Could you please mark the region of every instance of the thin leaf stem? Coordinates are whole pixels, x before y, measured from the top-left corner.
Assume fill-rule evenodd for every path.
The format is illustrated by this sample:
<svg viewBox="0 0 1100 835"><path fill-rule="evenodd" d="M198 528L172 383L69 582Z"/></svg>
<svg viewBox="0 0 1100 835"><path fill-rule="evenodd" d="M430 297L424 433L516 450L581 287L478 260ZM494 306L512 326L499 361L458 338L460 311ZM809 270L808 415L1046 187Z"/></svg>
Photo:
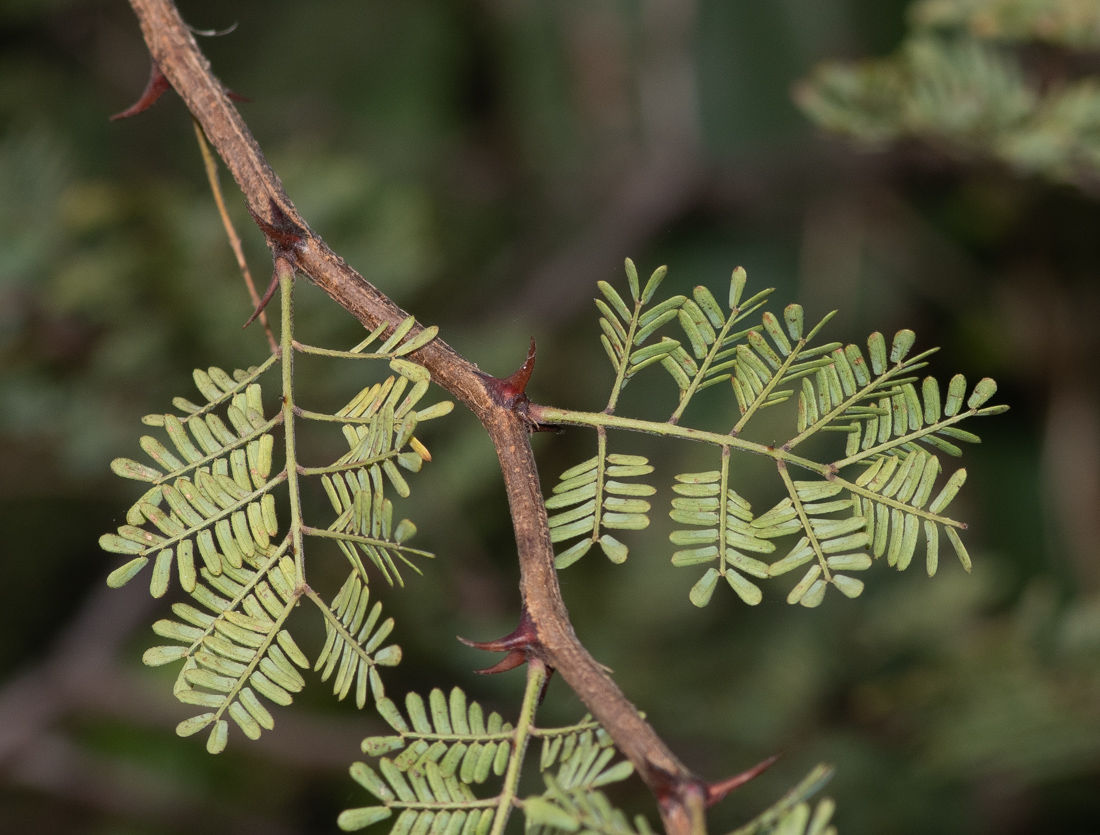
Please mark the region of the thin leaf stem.
<svg viewBox="0 0 1100 835"><path fill-rule="evenodd" d="M635 309L630 321L626 338L624 342L623 357L618 369L610 398L605 410L607 414L613 413L622 390L625 386L626 380L626 373L629 368L632 349L639 319L644 305L640 300L635 302Z"/></svg>
<svg viewBox="0 0 1100 835"><path fill-rule="evenodd" d="M707 373L715 358L724 348L723 343L730 329L737 320L739 309L735 308L730 315L712 344L710 349L689 386L685 391L676 409L668 421L676 425Z"/></svg>
<svg viewBox="0 0 1100 835"><path fill-rule="evenodd" d="M328 622L343 640L345 644L353 649L368 666L375 666L375 661L364 649L350 632L346 628L340 619L314 590L308 586L304 586L304 593L318 608Z"/></svg>
<svg viewBox="0 0 1100 835"><path fill-rule="evenodd" d="M843 485L845 489L854 494L897 510L931 521L962 530L967 528L966 524L900 501L891 497L887 497L839 477L835 477L835 482Z"/></svg>
<svg viewBox="0 0 1100 835"><path fill-rule="evenodd" d="M817 558L826 582L831 582L831 576L823 550L811 524L802 502L798 496L797 491L788 471L784 461L780 460L777 464L778 471L791 498L793 505L814 553Z"/></svg>
<svg viewBox="0 0 1100 835"><path fill-rule="evenodd" d="M514 732L514 739L501 792L498 799L497 809L489 835L501 835L510 814L518 785L522 764L530 738L539 695L546 680L546 666L539 658L529 658L527 681L520 712Z"/></svg>
<svg viewBox="0 0 1100 835"><path fill-rule="evenodd" d="M602 726L593 719L590 718L573 725L550 728L542 728L532 727L531 732L532 736L538 738L547 739L571 734L588 730L596 730Z"/></svg>
<svg viewBox="0 0 1100 835"><path fill-rule="evenodd" d="M904 435L895 437L883 443L857 453L832 464L837 470L872 456L888 451L908 442L912 442L946 427L957 423L966 418L972 417L977 413L978 409L970 409L952 417Z"/></svg>
<svg viewBox="0 0 1100 835"><path fill-rule="evenodd" d="M720 486L718 521L719 525L719 540L718 538L720 565L719 572L721 576L726 577L727 563L727 551L728 545L726 541L728 494L728 485L730 450L729 446L721 446L721 455Z"/></svg>
<svg viewBox="0 0 1100 835"><path fill-rule="evenodd" d="M295 410L298 416L304 419L322 422L333 422L345 424L369 424L378 420L377 412L369 416L359 417L351 417L314 412L298 407Z"/></svg>
<svg viewBox="0 0 1100 835"><path fill-rule="evenodd" d="M371 359L375 360L386 359L391 359L396 355L392 352L386 352L376 353L343 351L323 348L300 343L294 339L293 344L294 349L302 353L333 358L352 359Z"/></svg>
<svg viewBox="0 0 1100 835"><path fill-rule="evenodd" d="M598 450L597 455L597 484L595 496L595 503L591 538L594 543L598 539L603 509L604 487L606 472L607 436L605 427L597 427Z"/></svg>
<svg viewBox="0 0 1100 835"><path fill-rule="evenodd" d="M381 462L387 459L398 457L401 453L401 449L394 449L387 453L374 457L321 467L302 467L298 469L299 474L307 476L337 473L352 469L364 468Z"/></svg>
<svg viewBox="0 0 1100 835"><path fill-rule="evenodd" d="M833 472L830 467L793 454L786 450L749 441L724 434L699 430L668 423L628 418L602 413L590 413L532 404L528 408L529 417L538 424L587 426L612 428L687 440L725 447L784 461L824 476L829 476Z"/></svg>
<svg viewBox="0 0 1100 835"><path fill-rule="evenodd" d="M314 528L302 525L301 533L305 535L321 537L372 545L428 558L434 558L434 554L405 546L395 542L336 531Z"/></svg>
<svg viewBox="0 0 1100 835"><path fill-rule="evenodd" d="M216 160L207 142L200 122L193 115L192 120L212 193L231 247L241 272L254 307L258 307L261 301L246 261L240 239L229 216L219 181ZM277 353L279 347L266 316L266 311L261 310L258 317L264 330L273 355Z"/></svg>
<svg viewBox="0 0 1100 835"><path fill-rule="evenodd" d="M304 582L304 553L302 533L304 525L302 514L296 445L295 411L294 407L293 294L294 271L284 259L276 258L276 269L279 273L281 297L281 339L283 408L286 466L291 515L290 534L292 538L296 571L300 582Z"/></svg>
<svg viewBox="0 0 1100 835"><path fill-rule="evenodd" d="M759 396L755 398L735 425L731 431L732 436L739 434L747 423L758 410L763 407L768 397L774 389L784 381L784 375L800 354L806 343L805 339L799 341L772 376L762 390ZM787 444L788 448L794 444Z"/></svg>

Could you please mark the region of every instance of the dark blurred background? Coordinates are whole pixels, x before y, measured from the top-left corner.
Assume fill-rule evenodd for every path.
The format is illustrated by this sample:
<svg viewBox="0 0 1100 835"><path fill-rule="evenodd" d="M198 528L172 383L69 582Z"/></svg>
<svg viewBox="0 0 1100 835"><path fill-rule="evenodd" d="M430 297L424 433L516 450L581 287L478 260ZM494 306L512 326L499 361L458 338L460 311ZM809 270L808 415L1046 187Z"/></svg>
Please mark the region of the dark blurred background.
<svg viewBox="0 0 1100 835"><path fill-rule="evenodd" d="M774 286L779 306L798 299L814 319L837 307L832 338L861 342L871 330L916 329L919 347L944 346L931 365L937 375L995 376L1010 413L975 426L984 443L966 452L970 479L955 506L968 522L973 575L948 558L931 581L918 563L902 576L876 565L858 601L831 595L818 611L786 606L777 588L754 610L722 590L704 611L686 599L698 572L671 567L666 500L672 472L711 467L694 451L624 438L621 451L648 450L660 490L648 536L632 536L629 563L612 567L595 550L561 576L578 634L688 764L715 780L782 750L781 763L713 811L711 832L726 832L770 803L820 760L838 765L830 792L842 833L1100 833L1100 412L1096 369L1100 209L1095 196L987 161L905 144L868 151L817 132L792 102L791 87L823 60L888 55L906 34L905 3L898 0L478 0L186 2L180 11L198 29L237 29L200 42L224 83L254 100L240 109L304 217L350 264L487 371L503 375L521 363L530 335L539 341L534 400L601 409L611 382L591 301L597 279L622 283L622 258L632 256L644 274L667 262L670 293L706 282L720 295L734 265L745 265L752 287ZM141 414L164 411L173 395L193 396L192 367L249 365L266 355L261 331L239 328L251 310L211 198L187 111L171 93L139 119L107 122L140 95L149 65L134 17L122 0L4 0L0 5L0 805L0 832L87 833L334 833L338 810L368 802L346 773L363 735L382 729L376 714L336 702L316 679L257 744L235 737L217 758L172 730L190 712L170 696L171 671L144 669L139 660L169 602L149 600L142 579L117 592L103 586L116 561L95 540L117 525L138 491L109 472L112 457L136 454ZM516 556L495 457L474 419L458 410L424 435L433 456L399 510L421 526L417 544L439 555L404 591L379 588L406 660L386 678L390 694L457 685L511 716L523 685L521 672L485 679L470 674L492 660L456 643L455 634L486 640L511 630L518 612ZM300 325L313 343L348 348L362 329L317 289L299 283ZM589 433L536 436L545 485L595 448ZM336 407L362 386L356 369L311 364L302 397ZM266 282L269 256L224 171L222 181L254 272ZM628 408L671 411L673 392L659 373L631 385ZM542 719L571 721L584 709L555 680ZM748 466L737 488L761 509L776 497ZM652 810L643 791L615 793L625 809ZM306 653L317 652L317 624L302 623Z"/></svg>

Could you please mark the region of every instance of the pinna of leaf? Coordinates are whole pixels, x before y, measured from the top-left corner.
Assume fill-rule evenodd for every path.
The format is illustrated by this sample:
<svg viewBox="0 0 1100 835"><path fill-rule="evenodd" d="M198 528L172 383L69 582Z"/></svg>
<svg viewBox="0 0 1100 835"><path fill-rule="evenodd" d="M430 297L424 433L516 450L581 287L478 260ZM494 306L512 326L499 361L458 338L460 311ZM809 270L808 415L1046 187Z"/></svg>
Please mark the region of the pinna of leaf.
<svg viewBox="0 0 1100 835"><path fill-rule="evenodd" d="M386 643L395 625L368 593L371 573L402 586L404 568L420 571L416 561L433 555L408 545L417 528L409 519L395 520L392 492L404 498L411 491L404 472L417 473L430 455L414 434L422 423L450 412L452 404L446 401L421 407L431 374L406 358L436 336L436 328L417 329L411 317L394 327L379 327L348 352L332 351L298 343L293 337L293 280L285 270L279 274L283 295L281 350L258 366L229 373L216 367L193 373L203 403L176 397L177 414L149 415L143 422L163 430L167 439L146 435L139 443L152 463L119 458L111 466L118 475L147 483L148 489L127 513L126 524L100 539L103 549L132 558L110 574L108 585L123 586L153 561L149 592L158 598L166 594L173 575L194 603L174 603L172 617L156 622L154 632L171 643L147 650L143 660L152 667L183 661L173 691L179 701L205 709L176 728L184 737L210 727L206 748L216 754L227 745L230 720L250 739L275 725L269 705L288 705L306 683L300 671L312 665L289 631L287 621L302 599L312 603L324 620L326 640L312 666L342 700L354 691L357 706L386 697L381 670L402 660L399 646ZM297 405L293 365L282 360L296 352L388 362L393 375L362 390L336 414L314 413ZM307 583L306 540L331 539L348 562L350 573L330 604ZM332 464L310 467L300 460L297 440L301 424L339 425L349 449ZM301 512L300 481L318 476L335 514L325 526L307 526ZM281 368L281 410L266 416L260 378L275 365ZM275 494L289 494L290 522L279 524Z"/></svg>

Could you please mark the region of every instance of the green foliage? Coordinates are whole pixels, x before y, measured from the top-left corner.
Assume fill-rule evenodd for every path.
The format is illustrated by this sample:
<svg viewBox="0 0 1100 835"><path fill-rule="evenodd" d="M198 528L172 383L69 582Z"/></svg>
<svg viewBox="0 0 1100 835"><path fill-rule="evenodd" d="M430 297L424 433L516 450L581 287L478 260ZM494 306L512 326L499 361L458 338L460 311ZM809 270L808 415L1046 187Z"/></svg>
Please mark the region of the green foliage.
<svg viewBox="0 0 1100 835"><path fill-rule="evenodd" d="M822 64L798 90L797 100L809 117L825 128L866 143L881 144L912 136L969 155L991 155L1020 171L1080 185L1092 185L1100 171L1100 82L1094 75L1076 79L1041 79L1028 72L1024 56L1013 46L1031 41L1043 41L1071 49L1094 50L1100 42L1100 5L1093 0L923 0L911 9L912 31L895 56L850 65L835 63Z"/></svg>
<svg viewBox="0 0 1100 835"><path fill-rule="evenodd" d="M468 835L502 832L514 803L523 810L527 831L545 835L580 832L604 835L654 835L644 815L630 820L612 804L599 788L629 778L634 768L626 759L612 763L618 753L609 736L589 715L570 727L539 728L533 722L537 694L546 681L542 667L530 671L519 721L513 725L494 712L487 715L456 686L447 697L440 688L431 691L427 703L416 692L406 695L406 717L389 698L379 698L377 708L396 734L369 737L362 742L363 753L378 758L374 767L360 761L351 766L350 775L381 804L346 810L339 818L340 828L351 832L396 816L390 835L432 831ZM828 781L833 769L820 764L773 806L731 835L782 833L786 835L835 835L835 829L825 829L834 807L830 800L821 801L811 820L806 801ZM525 761L528 742L541 741L537 764L546 789L519 802L514 795ZM493 778L504 778L498 788Z"/></svg>
<svg viewBox="0 0 1100 835"><path fill-rule="evenodd" d="M394 524L390 490L407 497L410 487L398 468L418 472L427 453L413 435L419 423L450 411L448 402L415 410L430 383L427 370L401 357L432 340L437 330L425 328L409 338L414 323L411 317L394 329L374 353L365 350L385 332L382 326L348 353L315 348L294 342L290 279L284 280L281 350L257 367L228 374L217 367L193 372L196 386L206 402L200 405L179 396L173 402L179 414L150 415L143 422L164 429L168 443L147 435L139 443L154 465L120 457L111 464L116 474L153 485L127 512L126 524L99 539L104 550L132 557L109 575L108 584L116 588L130 581L153 560L149 592L155 597L166 595L173 569L183 590L200 606L174 603L175 620L158 620L153 631L173 643L148 649L142 658L150 667L184 661L172 692L181 702L209 709L177 726L182 737L213 726L206 745L211 754L226 748L229 717L251 740L273 726L273 717L259 696L277 705L288 705L306 683L297 668L309 669L310 663L284 625L302 598L312 601L324 618L327 640L314 666L342 700L355 685L356 705L365 706L368 681L375 701L385 697L378 667L398 664L402 653L397 645L381 646L393 630L393 619L381 620L381 603L369 609L369 578L363 555L391 585L401 580L398 562L416 569L410 558L432 556L404 544L416 531L409 519ZM395 374L361 392L334 416L306 411L296 404L292 351L388 361ZM309 536L336 540L353 570L329 606L307 583L304 541ZM306 467L297 452L298 419L340 423L349 448L332 466ZM299 477L320 476L337 516L325 529L307 526L301 515ZM259 378L276 365L282 370L281 410L266 418ZM287 493L291 517L280 539L275 493ZM283 466L273 474L277 431L282 429Z"/></svg>
<svg viewBox="0 0 1100 835"><path fill-rule="evenodd" d="M832 314L805 333L802 307L790 304L780 318L764 310L758 324L733 332L733 326L765 305L769 289L742 301L747 277L740 267L731 276L728 314L705 287L696 287L692 299L679 295L657 305L664 324L678 323L693 349L690 356L677 340L664 336L661 363L677 383L680 401L666 423L618 418L613 409L625 378L619 365L610 405L600 416L560 411L562 421L597 426L598 455L564 473L547 507L580 506L551 519L556 541L581 534L587 537L558 556L559 569L576 561L598 540L615 563L626 559L626 547L599 532L606 460L608 474L641 475L653 470L642 458L635 462L606 455L606 430L612 428L646 432L715 445L717 469L676 475L670 517L685 527L672 531L671 543L685 547L672 556L674 566L708 566L688 596L696 606L706 606L723 577L742 601L755 606L764 598L758 582L808 566L787 596L788 603L818 607L830 585L849 598L860 596L865 584L848 573L865 571L880 557L899 572L910 566L920 539L925 541L925 566L930 577L938 570L940 532L944 532L967 572L971 560L957 532L966 525L943 513L966 479L966 469L955 470L934 493L942 468L938 454L961 456L958 442L977 443L980 438L956 425L969 417L1002 413L1006 407L984 406L997 390L994 381L983 378L969 394L962 374L952 378L944 399L935 378L914 376L934 349L911 355L916 336L910 330L898 331L889 346L881 332L869 336L866 357L858 344L811 344ZM731 485L730 456L737 451L772 457L788 497L758 516ZM739 413L727 435L684 428L679 421L698 389L728 380ZM767 446L742 439L741 434L761 410L791 400L798 393L794 430L781 445ZM793 453L796 448L822 430L845 435L843 456L820 463ZM623 346L636 345L635 329L653 293L638 294L635 267L627 260L627 276L636 305ZM609 284L600 286L611 307L598 299L605 348L609 342L607 322L614 307L627 322L625 305ZM775 540L798 535L798 540L777 560L767 564L759 557L776 552ZM608 482L629 495L651 495L653 489ZM817 478L793 480L789 468L796 467ZM636 500L639 521L649 502Z"/></svg>
<svg viewBox="0 0 1100 835"><path fill-rule="evenodd" d="M501 831L511 811L527 748L531 739L542 740L538 766L547 787L545 792L521 801L528 827L544 832L573 832L583 827L595 832L648 834L652 831L642 817L636 820L637 831L630 829L621 813L611 807L598 788L625 779L633 773L633 765L624 760L611 764L617 752L607 734L589 716L572 726L540 729L533 724L536 697L546 679L541 667L530 673L519 721L513 726L494 711L487 716L479 703L470 701L458 686L447 696L437 688L430 693L427 704L416 692L406 695L406 717L390 699L379 699L377 709L397 734L366 738L361 745L364 753L379 758L375 768L359 761L351 767L351 776L382 804L347 810L339 817L339 827L350 832L396 815L391 831L397 835L415 831L478 835ZM493 795L481 787L496 784L495 777L504 779Z"/></svg>

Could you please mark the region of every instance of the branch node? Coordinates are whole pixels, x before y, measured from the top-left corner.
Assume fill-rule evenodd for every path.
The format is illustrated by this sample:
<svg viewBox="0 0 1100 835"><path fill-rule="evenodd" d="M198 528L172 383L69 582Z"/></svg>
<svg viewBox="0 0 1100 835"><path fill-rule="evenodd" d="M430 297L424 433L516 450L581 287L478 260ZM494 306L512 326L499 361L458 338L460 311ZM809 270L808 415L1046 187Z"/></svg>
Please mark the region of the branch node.
<svg viewBox="0 0 1100 835"><path fill-rule="evenodd" d="M242 329L249 326L267 306L279 285L280 276L288 272L293 273L297 267L297 254L304 244L305 231L293 222L273 199L269 198L268 206L272 221L266 220L249 206L248 210L254 221L266 237L274 259L274 270L271 281L264 295Z"/></svg>
<svg viewBox="0 0 1100 835"><path fill-rule="evenodd" d="M293 262L295 253L303 245L306 235L305 231L291 220L275 200L268 197L268 207L271 218L270 222L258 214L250 205L248 211L257 225L265 235L276 259L280 256L285 257Z"/></svg>

